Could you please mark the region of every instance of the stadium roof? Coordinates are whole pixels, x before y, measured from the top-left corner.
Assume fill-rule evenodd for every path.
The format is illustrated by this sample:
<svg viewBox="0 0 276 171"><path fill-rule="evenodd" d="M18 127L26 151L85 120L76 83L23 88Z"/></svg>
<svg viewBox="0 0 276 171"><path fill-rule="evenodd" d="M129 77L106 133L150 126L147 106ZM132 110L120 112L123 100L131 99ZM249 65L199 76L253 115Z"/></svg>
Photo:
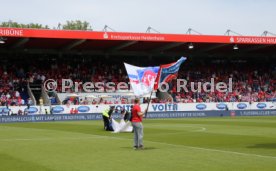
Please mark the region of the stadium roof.
<svg viewBox="0 0 276 171"><path fill-rule="evenodd" d="M118 55L141 55L148 56L157 55L166 56L171 55L175 56L184 55L192 55L196 56L209 55L227 55L260 56L276 56L276 37L256 36L243 36L209 35L176 34L146 33L109 32L85 31L59 30L26 29L14 28L0 28L0 36L4 39L5 43L0 45L0 53L26 52L31 53L78 53L99 55L103 54Z"/></svg>

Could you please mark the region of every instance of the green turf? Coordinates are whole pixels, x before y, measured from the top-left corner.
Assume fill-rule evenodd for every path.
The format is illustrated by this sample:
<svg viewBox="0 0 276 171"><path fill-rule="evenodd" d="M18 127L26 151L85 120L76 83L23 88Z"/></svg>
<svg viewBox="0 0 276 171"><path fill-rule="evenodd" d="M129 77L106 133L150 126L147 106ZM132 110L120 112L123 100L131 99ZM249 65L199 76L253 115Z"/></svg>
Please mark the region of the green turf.
<svg viewBox="0 0 276 171"><path fill-rule="evenodd" d="M41 123L22 123L0 124L0 171L60 171L122 171L126 170L133 171L155 171L209 170L214 171L221 170L225 171L242 170L255 171L276 170L276 117L244 117L228 118L203 118L181 119L170 119L148 120L144 120L145 134L145 150L136 151L132 149L132 133L125 133L115 134L103 131L102 121L53 122Z"/></svg>

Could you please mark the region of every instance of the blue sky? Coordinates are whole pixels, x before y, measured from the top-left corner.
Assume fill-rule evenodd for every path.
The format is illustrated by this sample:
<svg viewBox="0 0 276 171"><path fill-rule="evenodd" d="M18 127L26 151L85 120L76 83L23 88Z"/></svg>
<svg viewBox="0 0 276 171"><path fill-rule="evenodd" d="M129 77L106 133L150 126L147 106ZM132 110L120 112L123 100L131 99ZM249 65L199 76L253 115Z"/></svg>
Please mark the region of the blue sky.
<svg viewBox="0 0 276 171"><path fill-rule="evenodd" d="M0 22L10 20L25 23L35 22L52 26L57 26L59 22L63 23L67 20L74 20L78 19L90 22L94 30L102 30L105 24L117 31L136 32L145 32L148 26L150 26L163 33L185 33L190 27L204 34L211 34L220 35L225 33L227 29L230 29L244 35L259 35L266 30L276 34L276 9L276 1L270 0L258 0L254 1L246 0L193 0L106 0L27 0L0 0L1 8Z"/></svg>

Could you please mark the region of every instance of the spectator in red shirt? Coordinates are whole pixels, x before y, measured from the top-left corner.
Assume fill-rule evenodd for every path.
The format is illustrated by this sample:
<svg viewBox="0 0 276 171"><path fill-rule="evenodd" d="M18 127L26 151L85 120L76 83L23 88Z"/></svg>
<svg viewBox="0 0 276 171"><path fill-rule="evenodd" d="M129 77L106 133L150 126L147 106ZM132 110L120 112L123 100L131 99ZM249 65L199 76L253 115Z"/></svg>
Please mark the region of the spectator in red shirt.
<svg viewBox="0 0 276 171"><path fill-rule="evenodd" d="M78 114L78 112L77 108L75 108L73 113L76 114Z"/></svg>
<svg viewBox="0 0 276 171"><path fill-rule="evenodd" d="M136 100L135 98L134 105L132 111L132 119L131 121L133 126L134 132L134 148L135 150L139 149L143 149L144 148L143 143L143 127L142 120L145 112L141 112L140 101L138 98Z"/></svg>
<svg viewBox="0 0 276 171"><path fill-rule="evenodd" d="M74 108L72 108L71 107L70 114L74 114Z"/></svg>

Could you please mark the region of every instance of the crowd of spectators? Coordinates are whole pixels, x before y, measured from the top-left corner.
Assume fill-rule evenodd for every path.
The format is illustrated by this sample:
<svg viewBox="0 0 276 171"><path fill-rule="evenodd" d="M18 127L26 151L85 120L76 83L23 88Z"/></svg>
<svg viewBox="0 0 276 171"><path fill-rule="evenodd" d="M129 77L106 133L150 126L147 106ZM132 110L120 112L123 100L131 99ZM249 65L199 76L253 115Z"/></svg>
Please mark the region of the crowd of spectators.
<svg viewBox="0 0 276 171"><path fill-rule="evenodd" d="M95 63L88 63L82 62L77 64L71 65L73 64L66 64L64 63L60 65L56 64L52 64L51 67L50 72L46 73L46 77L49 78L56 80L58 84L57 91L60 92L62 91L62 79L71 79L75 84L75 82L79 83L92 82L92 83L101 82L103 83L112 82L116 84L120 82L128 82L128 78L126 75L122 66L117 64L107 64L99 61ZM84 84L79 84L76 88L74 84L71 88L66 89L66 92L69 93L75 92L76 89L79 93L80 92L84 91L82 85ZM96 88L96 91L104 91L103 89L101 90L97 90Z"/></svg>
<svg viewBox="0 0 276 171"><path fill-rule="evenodd" d="M192 90L189 83L194 82L210 82L212 77L217 82L229 82L229 78L233 78L233 92L217 92L219 91L209 92L202 91L194 92L190 91L186 92L182 89L181 93L176 91L176 81L172 82L170 93L173 99L153 99L154 103L179 102L183 103L202 102L238 102L243 101L247 102L264 101L270 101L276 98L276 69L273 63L256 61L254 62L250 59L229 61L225 60L200 60L198 58L197 62L187 61L180 69L178 78L185 79L188 81L188 90ZM17 62L12 64L7 64L0 66L0 102L2 106L24 105L28 104L29 97L26 92L26 87L27 83L42 84L45 80L50 79L57 80L58 86L56 91L61 92L62 79L70 79L74 82L84 83L87 82L104 82L113 82L116 84L120 82L124 82L128 83L128 78L123 65L123 61L112 62L105 60L82 59L74 58L66 60L62 59L47 58L43 60L33 60ZM76 101L68 99L71 104L98 104L131 103L127 98L117 98L112 100L101 99L89 101L86 99L80 99ZM78 89L78 92L83 92L82 83L79 86L66 89L66 93L71 93ZM104 92L108 90L104 88L101 90L94 90ZM135 65L141 65L138 63L132 63ZM144 102L148 101L145 97Z"/></svg>
<svg viewBox="0 0 276 171"><path fill-rule="evenodd" d="M223 61L215 61L207 65L201 65L199 64L194 67L189 67L185 68L179 73L179 77L183 78L188 80L188 86L190 82L209 82L214 78L215 83L222 82L227 83L227 87L229 88L229 78L232 78L232 92L218 92L220 91L208 92L202 90L197 92L188 91L187 93L183 91L178 93L175 86L173 87L171 92L173 96L175 101L187 103L192 102L260 102L271 101L276 100L276 66L264 65L261 63L248 64L246 61L238 61L231 63L226 63ZM192 88L187 86L189 90Z"/></svg>
<svg viewBox="0 0 276 171"><path fill-rule="evenodd" d="M206 61L199 63L188 65L184 65L179 72L178 78L188 80L187 87L189 91L187 92L183 89L179 92L176 91L176 81L173 81L170 92L173 98L163 99L153 99L153 102L157 103L176 102L186 103L201 102L262 102L275 100L276 96L276 67L270 64L255 62L249 62L245 60L228 61L222 60L213 60L206 63ZM99 61L88 66L86 63L80 63L74 66L68 64L64 64L58 67L57 65L52 65L53 73L50 77L59 80L59 86L58 91L61 92L61 78L67 75L65 78L69 78L74 81L84 83L88 81L93 82L114 82L115 84L119 82L128 82L128 78L123 67L122 63L113 64L106 64ZM196 92L191 91L191 82L200 83L210 82L212 78L217 82L222 82L229 83L229 78L232 78L232 92L220 92L216 91L212 92L207 92L203 90ZM95 101L80 100L76 103L80 104L108 104L127 103L132 102L128 99L124 98L119 99L117 98L112 100L107 100L103 99ZM74 92L75 86L70 89L67 89L67 92ZM82 92L82 86L80 85L77 90ZM144 98L144 102L147 102L148 98ZM103 92L108 91L105 88ZM231 85L227 84L228 88Z"/></svg>
<svg viewBox="0 0 276 171"><path fill-rule="evenodd" d="M28 100L28 96L26 90L27 81L24 76L21 76L19 72L17 75L14 71L14 68L8 68L4 66L0 66L0 105L3 106L19 106L27 104Z"/></svg>

